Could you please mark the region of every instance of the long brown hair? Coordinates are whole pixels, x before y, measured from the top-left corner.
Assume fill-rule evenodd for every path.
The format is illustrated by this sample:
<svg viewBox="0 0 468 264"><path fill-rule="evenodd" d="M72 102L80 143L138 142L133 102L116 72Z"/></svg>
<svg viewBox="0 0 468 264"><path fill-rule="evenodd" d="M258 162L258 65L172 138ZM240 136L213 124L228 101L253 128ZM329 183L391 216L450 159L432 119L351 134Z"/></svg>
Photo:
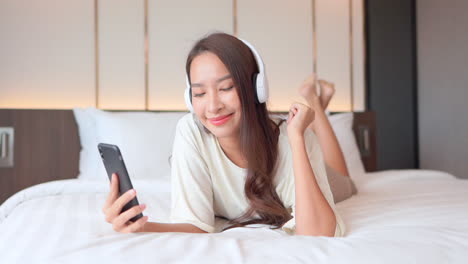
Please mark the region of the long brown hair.
<svg viewBox="0 0 468 264"><path fill-rule="evenodd" d="M190 79L190 66L194 58L204 52L210 52L216 55L223 63L231 74L232 78L240 99L242 110L240 130L240 141L242 154L247 159L247 175L244 190L250 206L242 215L230 221L231 226L222 230L253 224L265 224L272 225L276 228L280 227L292 217L285 207L276 192L273 180L275 167L278 155L279 124L270 119L265 103L258 103L253 83L253 75L259 71L254 57L250 49L240 40L233 36L223 33L213 33L197 41L189 53L186 63L186 73ZM252 218L256 212L260 218Z"/></svg>

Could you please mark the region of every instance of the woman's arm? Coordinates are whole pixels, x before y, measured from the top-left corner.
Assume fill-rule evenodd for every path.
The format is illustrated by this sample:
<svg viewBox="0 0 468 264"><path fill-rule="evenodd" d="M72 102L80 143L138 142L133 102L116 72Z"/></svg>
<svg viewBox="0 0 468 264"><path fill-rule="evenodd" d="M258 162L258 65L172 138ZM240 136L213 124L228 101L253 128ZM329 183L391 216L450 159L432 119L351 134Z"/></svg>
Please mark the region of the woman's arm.
<svg viewBox="0 0 468 264"><path fill-rule="evenodd" d="M191 224L181 223L165 223L147 222L148 216L144 216L135 222L131 222L130 219L143 212L146 207L145 205L137 205L124 212L120 213L125 204L126 204L136 196L136 192L134 190L130 190L121 196L118 196L118 177L113 173L110 185L111 189L109 193L105 204L102 210L106 216L106 221L112 224L115 231L123 233L142 232L174 232L197 233L209 233Z"/></svg>
<svg viewBox="0 0 468 264"><path fill-rule="evenodd" d="M174 232L195 233L209 233L191 224L179 223L165 223L147 222L144 226L140 232Z"/></svg>
<svg viewBox="0 0 468 264"><path fill-rule="evenodd" d="M299 103L294 103L291 108L288 120L288 137L292 153L295 182L295 211L296 233L300 235L323 236L334 236L336 224L336 217L332 209L323 194L318 184L307 154L306 146L304 136L305 130L314 118L314 112L308 107Z"/></svg>
<svg viewBox="0 0 468 264"><path fill-rule="evenodd" d="M334 236L336 224L336 218L334 213L321 191L316 181L306 150L304 135L290 136L290 143L292 151L295 182L295 202L296 234L300 235L321 236Z"/></svg>

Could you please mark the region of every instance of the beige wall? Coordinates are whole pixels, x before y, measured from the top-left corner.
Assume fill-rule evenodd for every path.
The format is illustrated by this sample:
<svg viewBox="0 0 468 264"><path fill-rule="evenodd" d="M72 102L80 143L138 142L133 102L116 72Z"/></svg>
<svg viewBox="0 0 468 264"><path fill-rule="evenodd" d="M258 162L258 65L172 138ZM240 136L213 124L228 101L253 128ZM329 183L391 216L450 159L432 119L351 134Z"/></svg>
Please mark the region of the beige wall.
<svg viewBox="0 0 468 264"><path fill-rule="evenodd" d="M21 0L1 0L0 6L0 108L70 108L76 106L94 105L95 99L95 83L94 22L94 8L92 0L66 0L62 1L44 0L39 1Z"/></svg>
<svg viewBox="0 0 468 264"><path fill-rule="evenodd" d="M462 178L468 178L468 90L468 36L467 32L468 20L466 13L468 9L468 2L464 0L449 0L445 1L433 0L422 0L417 2L418 52L418 80L419 130L419 141L420 167L424 169L432 169L446 171Z"/></svg>
<svg viewBox="0 0 468 264"><path fill-rule="evenodd" d="M150 0L149 3L149 52L149 108L161 110L176 110L185 109L185 104L183 98L183 92L185 88L185 61L189 51L194 42L199 38L209 32L217 30L232 34L233 32L233 21L232 17L233 11L231 1L205 0L190 1L182 0Z"/></svg>
<svg viewBox="0 0 468 264"><path fill-rule="evenodd" d="M226 1L206 0L195 1L183 0L74 0L52 1L5 0L0 2L0 58L0 108L65 108L95 106L105 109L120 109L181 110L186 109L183 100L185 58L191 45L204 34L218 30L237 35L255 45L264 58L271 88L269 106L273 110L287 110L292 100L300 100L295 92L302 81L310 72L317 71L319 75L336 83L337 94L329 106L332 111L364 110L364 65L363 0L299 0L295 1L239 0Z"/></svg>

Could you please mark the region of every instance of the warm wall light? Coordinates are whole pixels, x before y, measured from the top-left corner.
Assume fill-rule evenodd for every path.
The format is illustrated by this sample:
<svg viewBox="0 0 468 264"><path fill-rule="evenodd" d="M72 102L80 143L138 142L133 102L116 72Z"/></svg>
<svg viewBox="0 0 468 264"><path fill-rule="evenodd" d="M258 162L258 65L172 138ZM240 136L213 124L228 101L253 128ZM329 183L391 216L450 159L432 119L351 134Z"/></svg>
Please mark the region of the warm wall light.
<svg viewBox="0 0 468 264"><path fill-rule="evenodd" d="M151 108L148 110L155 111L188 111L188 109L185 104L181 103L167 102L168 103L161 104L160 103L156 109L152 108Z"/></svg>
<svg viewBox="0 0 468 264"><path fill-rule="evenodd" d="M92 103L84 101L66 101L64 102L60 100L54 100L46 101L42 100L38 101L28 100L9 100L8 102L2 103L0 109L38 109L45 110L43 109L54 110L63 110L72 109L76 107L80 107L84 108L89 107L94 107L96 106ZM121 107L117 106L102 108L108 110L145 110L143 105L139 105L131 106L126 105L125 107Z"/></svg>
<svg viewBox="0 0 468 264"><path fill-rule="evenodd" d="M17 100L9 100L8 102L2 103L0 109L57 109L55 110L71 109L75 107L94 107L94 104L83 102L74 102L72 101L62 102L59 100L47 101Z"/></svg>

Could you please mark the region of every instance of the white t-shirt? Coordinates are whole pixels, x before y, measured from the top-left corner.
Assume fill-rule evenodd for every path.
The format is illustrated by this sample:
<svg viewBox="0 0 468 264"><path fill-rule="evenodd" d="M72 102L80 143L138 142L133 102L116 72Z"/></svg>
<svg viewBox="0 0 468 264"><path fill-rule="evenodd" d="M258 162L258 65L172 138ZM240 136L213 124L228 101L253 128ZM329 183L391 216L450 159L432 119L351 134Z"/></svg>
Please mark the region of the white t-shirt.
<svg viewBox="0 0 468 264"><path fill-rule="evenodd" d="M173 148L171 169L172 185L172 196L171 223L189 223L209 233L221 231L224 226L215 223L218 218L233 219L243 214L250 206L244 192L244 187L247 170L237 166L226 156L214 134L207 133L202 125L193 114L189 113L181 118L177 125ZM276 187L276 192L286 208L291 210L294 218L295 210L295 191L292 155L287 135L287 125L285 121L280 127L278 147L278 158L275 170L274 183ZM335 213L337 223L334 236L343 236L345 231L343 221L337 212L326 174L323 157L318 140L313 132L307 129L305 136L307 153L318 184L324 196ZM281 227L289 234L295 234L295 219L293 218Z"/></svg>

